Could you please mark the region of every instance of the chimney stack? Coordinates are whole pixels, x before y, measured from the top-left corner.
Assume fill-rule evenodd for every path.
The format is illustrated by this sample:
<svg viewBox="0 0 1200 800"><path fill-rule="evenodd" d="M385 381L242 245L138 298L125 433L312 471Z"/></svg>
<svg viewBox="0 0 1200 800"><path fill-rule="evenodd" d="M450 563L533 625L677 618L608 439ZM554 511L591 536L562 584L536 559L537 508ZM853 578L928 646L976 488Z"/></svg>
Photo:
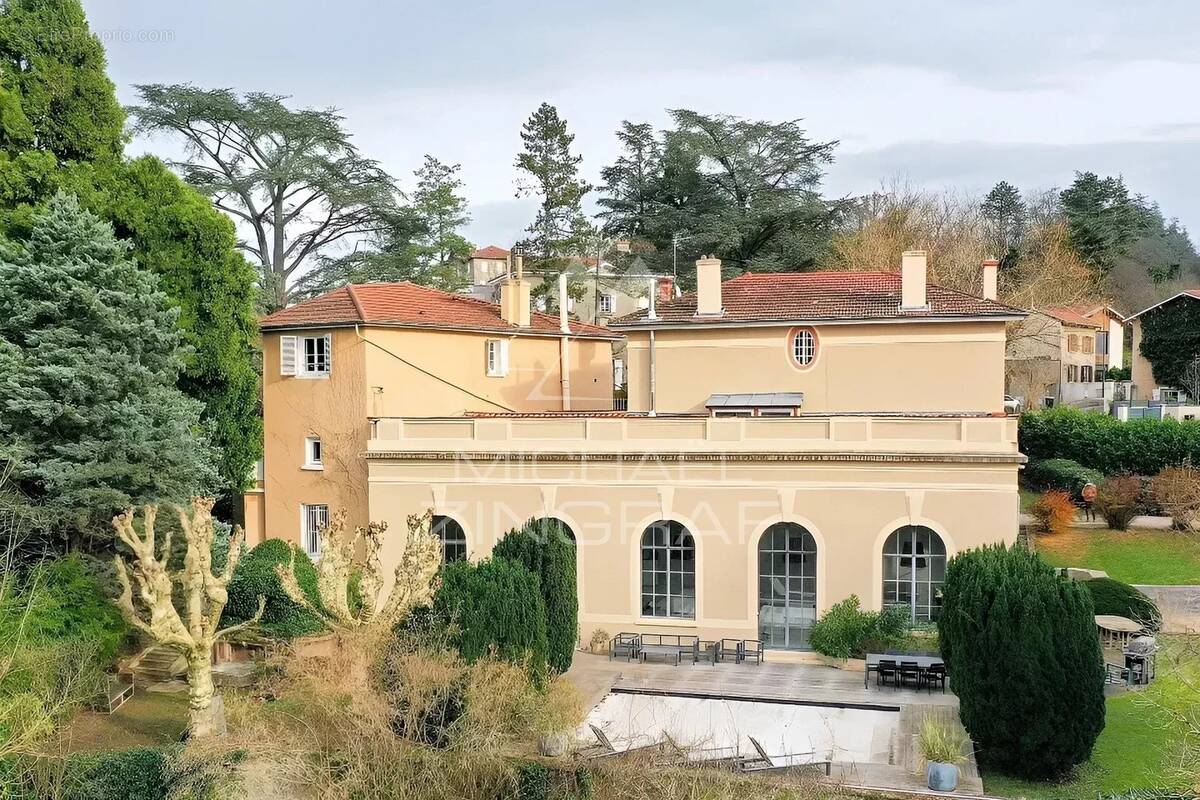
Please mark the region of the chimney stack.
<svg viewBox="0 0 1200 800"><path fill-rule="evenodd" d="M928 309L926 293L927 275L927 255L925 251L919 250L903 252L901 269L902 277L902 289L901 310L915 311Z"/></svg>
<svg viewBox="0 0 1200 800"><path fill-rule="evenodd" d="M656 310L657 292L657 279L652 278L649 280L648 293L648 314L647 318L652 320L657 318Z"/></svg>
<svg viewBox="0 0 1200 800"><path fill-rule="evenodd" d="M996 259L987 259L982 262L982 297L987 300L997 301L998 297L998 270L1000 262Z"/></svg>
<svg viewBox="0 0 1200 800"><path fill-rule="evenodd" d="M719 316L723 313L721 275L721 260L712 256L706 256L696 261L697 283L697 316Z"/></svg>
<svg viewBox="0 0 1200 800"><path fill-rule="evenodd" d="M523 257L518 253L515 257L515 277L510 277L502 284L500 294L500 311L502 319L509 324L524 328L530 326L531 313L530 304L530 285L523 277Z"/></svg>
<svg viewBox="0 0 1200 800"><path fill-rule="evenodd" d="M568 304L567 275L565 271L559 274L558 283L558 295L560 332L565 334L570 332L568 313Z"/></svg>

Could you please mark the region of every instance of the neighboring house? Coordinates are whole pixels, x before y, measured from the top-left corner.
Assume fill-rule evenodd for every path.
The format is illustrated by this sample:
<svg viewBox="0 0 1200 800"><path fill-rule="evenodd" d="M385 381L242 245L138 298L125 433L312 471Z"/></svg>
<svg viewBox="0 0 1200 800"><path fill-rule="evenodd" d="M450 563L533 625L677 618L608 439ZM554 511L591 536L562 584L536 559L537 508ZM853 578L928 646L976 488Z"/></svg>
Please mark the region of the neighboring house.
<svg viewBox="0 0 1200 800"><path fill-rule="evenodd" d="M1183 290L1170 298L1147 308L1129 317L1132 331L1132 379L1137 388L1139 399L1146 401L1159 401L1172 402L1182 400L1181 387L1164 386L1154 377L1153 364L1141 352L1143 333L1143 321L1147 316L1156 314L1162 309L1175 307L1182 303L1200 303L1200 288Z"/></svg>
<svg viewBox="0 0 1200 800"><path fill-rule="evenodd" d="M406 515L432 507L448 558L484 559L507 530L537 516L559 520L578 544L579 633L585 642L598 630L692 634L704 639L761 639L772 651L806 650L811 622L834 603L856 594L868 609L901 604L917 620L937 617L947 559L964 549L1016 539L1019 517L1017 419L1003 412L1005 327L1025 314L995 301L995 264L984 267L983 298L927 285L925 253L905 253L901 272L747 275L722 283L717 259L698 261L698 290L610 323L628 336L630 412L474 412L450 406L434 419L421 412L362 413L369 516L400 532L383 546L385 566L396 563ZM296 472L286 461L281 468L294 480Z"/></svg>
<svg viewBox="0 0 1200 800"><path fill-rule="evenodd" d="M1125 326L1128 321L1126 317L1108 305L1079 306L1073 310L1085 319L1100 327L1095 336L1095 375L1097 380L1102 380L1110 368L1122 369L1124 365Z"/></svg>
<svg viewBox="0 0 1200 800"><path fill-rule="evenodd" d="M492 245L473 251L467 263L467 277L470 285L481 285L501 281L507 277L510 270L511 251Z"/></svg>
<svg viewBox="0 0 1200 800"><path fill-rule="evenodd" d="M1101 324L1071 308L1046 308L1032 311L1027 318L1012 327L1008 333L1005 357L1005 385L1007 394L1022 398L1028 408L1061 403L1080 405L1103 404L1104 391L1103 381L1106 370L1098 366L1097 338L1107 332L1101 330Z"/></svg>
<svg viewBox="0 0 1200 800"><path fill-rule="evenodd" d="M247 526L251 543L264 534L296 541L314 553L317 529L336 508L347 508L352 526L368 522L367 464L362 457L370 434L370 420L381 417L432 417L478 412L529 412L612 409L612 346L620 336L598 327L529 311L529 282L515 278L504 284L499 305L408 283L350 285L275 313L261 320L263 360L264 468L259 493L248 501ZM404 531L404 517L389 520L395 530Z"/></svg>

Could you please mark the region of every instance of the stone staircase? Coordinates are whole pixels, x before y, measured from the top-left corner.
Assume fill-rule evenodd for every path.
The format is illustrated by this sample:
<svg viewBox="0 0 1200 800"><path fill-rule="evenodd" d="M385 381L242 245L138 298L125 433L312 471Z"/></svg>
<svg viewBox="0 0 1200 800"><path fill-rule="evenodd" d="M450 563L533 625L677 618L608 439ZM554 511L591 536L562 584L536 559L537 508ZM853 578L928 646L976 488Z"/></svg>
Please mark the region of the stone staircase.
<svg viewBox="0 0 1200 800"><path fill-rule="evenodd" d="M130 662L128 669L134 676L136 685L141 686L173 680L186 673L186 660L178 651L155 644L143 651Z"/></svg>

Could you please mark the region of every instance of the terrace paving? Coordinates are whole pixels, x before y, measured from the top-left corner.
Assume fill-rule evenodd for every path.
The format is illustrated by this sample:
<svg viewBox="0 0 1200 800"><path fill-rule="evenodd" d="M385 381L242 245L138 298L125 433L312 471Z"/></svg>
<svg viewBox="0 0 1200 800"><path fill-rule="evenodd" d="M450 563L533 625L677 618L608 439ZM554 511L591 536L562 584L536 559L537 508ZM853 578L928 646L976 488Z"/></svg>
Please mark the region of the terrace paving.
<svg viewBox="0 0 1200 800"><path fill-rule="evenodd" d="M673 664L631 662L578 652L566 676L582 693L590 710L611 693L660 695L708 700L740 700L787 704L833 706L892 710L899 713L897 724L886 734L890 739L869 762L834 762L831 781L846 785L908 791L925 791L925 781L916 739L925 718L932 717L951 724L958 724L958 700L952 693L930 692L876 686L874 680L864 689L861 669L844 670L816 664L771 662L769 653L764 664ZM984 789L973 756L962 766L958 793L980 796Z"/></svg>

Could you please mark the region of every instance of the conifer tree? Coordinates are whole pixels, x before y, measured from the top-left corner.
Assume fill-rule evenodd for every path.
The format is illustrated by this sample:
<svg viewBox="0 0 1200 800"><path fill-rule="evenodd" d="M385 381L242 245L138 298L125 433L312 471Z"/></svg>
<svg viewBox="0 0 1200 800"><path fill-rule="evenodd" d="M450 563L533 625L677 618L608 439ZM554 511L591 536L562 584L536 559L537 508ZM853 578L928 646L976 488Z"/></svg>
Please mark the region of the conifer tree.
<svg viewBox="0 0 1200 800"><path fill-rule="evenodd" d="M587 232L588 226L581 207L582 198L592 187L578 176L582 156L573 154L571 150L575 138L554 106L544 102L522 126L521 137L525 147L517 157L515 166L523 173L518 196L536 196L540 202L536 220L526 229L530 236L525 243L530 255L552 268L562 269L565 257L578 254L580 242Z"/></svg>
<svg viewBox="0 0 1200 800"><path fill-rule="evenodd" d="M545 605L549 666L558 673L564 673L571 665L578 638L578 600L576 578L576 546L567 527L556 518L530 519L519 529L509 531L494 548L492 556L506 558L522 564L539 578L541 592Z"/></svg>
<svg viewBox="0 0 1200 800"><path fill-rule="evenodd" d="M179 312L160 289L158 276L139 268L129 256L129 245L116 238L110 225L80 207L74 196L59 194L36 216L27 244L8 245L0 255L0 438L9 450L1 455L15 464L17 481L46 505L50 517L64 534L94 531L123 507L160 500L181 500L215 485L215 455L201 422L202 403L183 394L176 386L186 353L177 324Z"/></svg>
<svg viewBox="0 0 1200 800"><path fill-rule="evenodd" d="M940 646L955 694L959 697L962 723L978 747L979 762L1019 776L1040 779L1061 776L1088 759L1104 724L1104 665L1096 633L1092 598L1081 585L1056 574L1039 556L1027 550L996 545L962 553L948 563L943 591L943 606L938 625Z"/></svg>

